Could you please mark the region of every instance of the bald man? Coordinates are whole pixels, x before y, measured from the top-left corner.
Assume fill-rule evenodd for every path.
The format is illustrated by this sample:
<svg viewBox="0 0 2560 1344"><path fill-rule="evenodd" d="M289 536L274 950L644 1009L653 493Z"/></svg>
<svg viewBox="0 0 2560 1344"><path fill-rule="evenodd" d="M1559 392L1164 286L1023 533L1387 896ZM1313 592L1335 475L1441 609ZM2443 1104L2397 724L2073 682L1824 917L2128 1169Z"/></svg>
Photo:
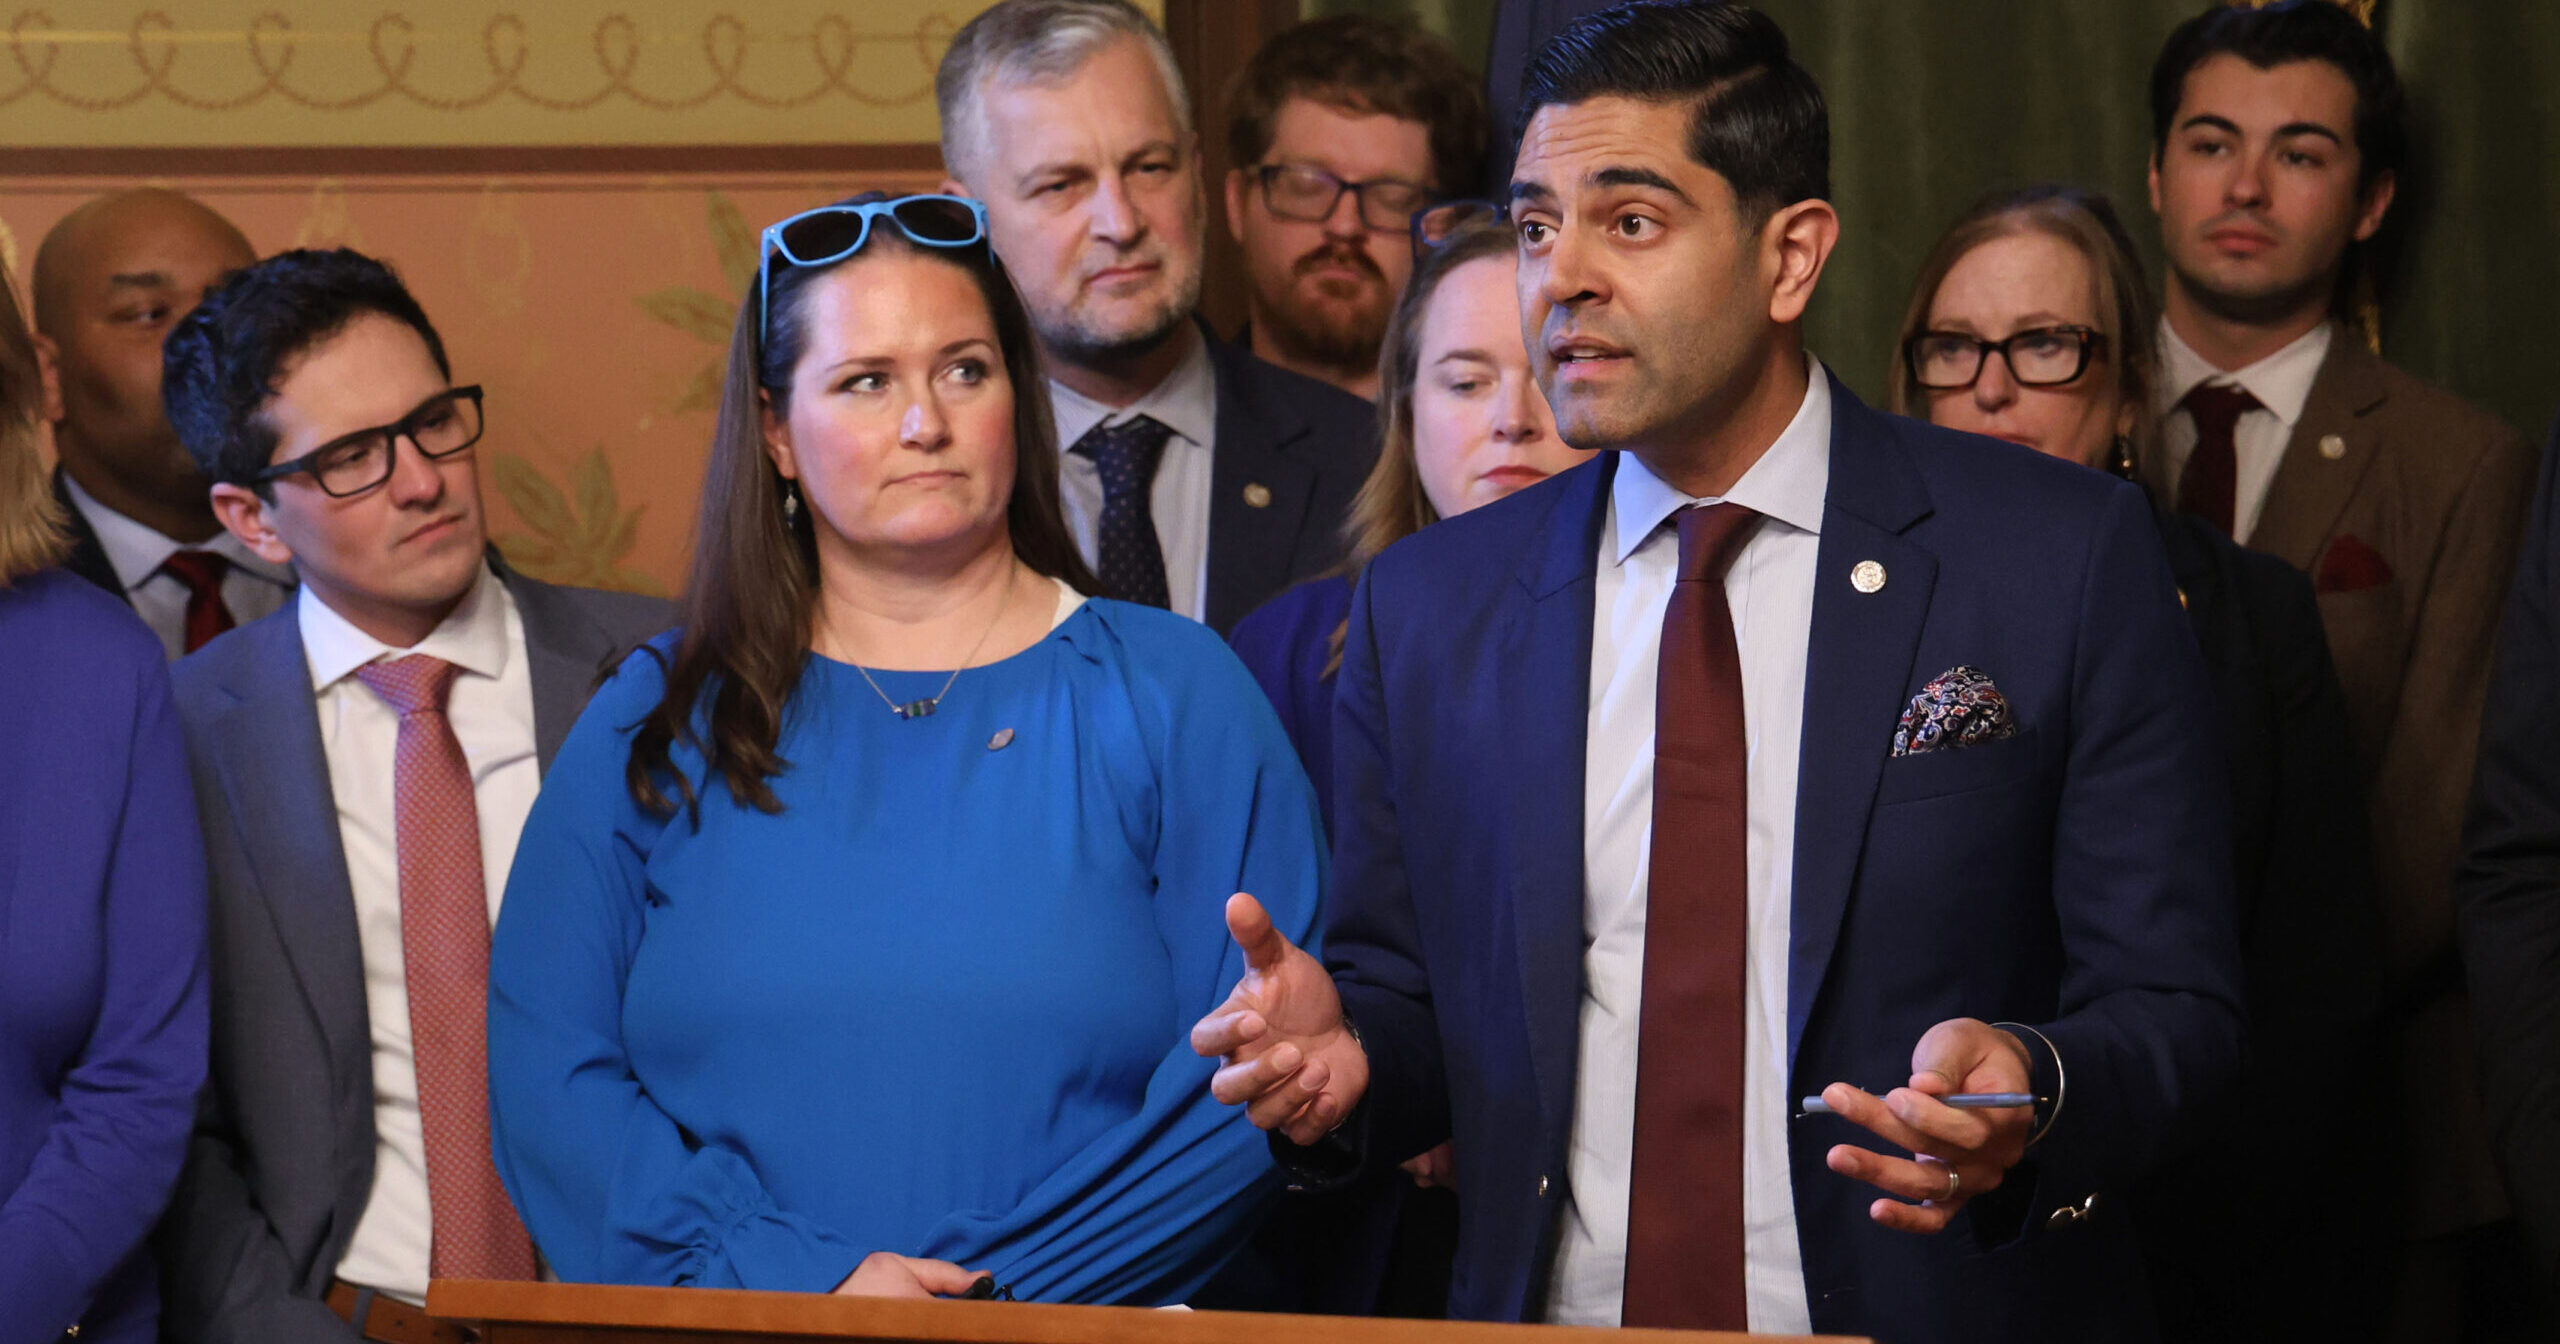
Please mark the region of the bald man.
<svg viewBox="0 0 2560 1344"><path fill-rule="evenodd" d="M242 231L203 204L174 192L145 188L101 197L73 210L46 235L34 260L33 295L39 352L55 373L47 408L60 461L54 484L78 535L68 568L129 602L175 659L237 624L258 619L281 606L294 581L289 570L258 557L221 528L210 508L207 485L164 418L160 394L162 339L217 278L256 260Z"/></svg>

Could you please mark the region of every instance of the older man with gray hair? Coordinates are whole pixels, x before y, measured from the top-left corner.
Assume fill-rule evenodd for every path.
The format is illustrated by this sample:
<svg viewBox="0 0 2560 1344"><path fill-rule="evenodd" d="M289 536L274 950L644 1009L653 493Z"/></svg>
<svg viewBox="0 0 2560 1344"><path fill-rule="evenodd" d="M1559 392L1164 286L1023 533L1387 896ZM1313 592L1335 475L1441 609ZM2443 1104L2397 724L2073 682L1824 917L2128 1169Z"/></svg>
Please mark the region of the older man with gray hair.
<svg viewBox="0 0 2560 1344"><path fill-rule="evenodd" d="M1212 339L1196 320L1206 203L1198 143L1181 74L1162 31L1125 0L1003 0L956 34L936 77L948 190L985 203L993 243L1024 295L1046 363L1061 442L1063 501L1080 549L1115 596L1177 610L1224 632L1255 605L1338 561L1340 524L1377 451L1374 412L1365 402L1318 381L1284 371Z"/></svg>

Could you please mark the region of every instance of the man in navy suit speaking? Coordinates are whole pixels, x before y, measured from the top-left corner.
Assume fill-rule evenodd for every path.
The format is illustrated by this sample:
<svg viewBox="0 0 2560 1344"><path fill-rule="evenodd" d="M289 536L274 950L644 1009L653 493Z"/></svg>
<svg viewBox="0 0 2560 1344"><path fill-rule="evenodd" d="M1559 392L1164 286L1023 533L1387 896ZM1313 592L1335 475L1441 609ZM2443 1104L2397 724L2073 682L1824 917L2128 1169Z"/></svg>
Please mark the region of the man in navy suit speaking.
<svg viewBox="0 0 2560 1344"><path fill-rule="evenodd" d="M1399 544L1369 566L1352 613L1336 705L1337 857L1324 964L1286 943L1243 895L1228 910L1249 971L1193 1040L1302 1178L1321 1184L1453 1141L1462 1219L1449 1308L1467 1318L1875 1335L1887 1341L2142 1340L2155 1333L2131 1227L2110 1204L2115 1192L2196 1133L2242 1062L2225 815L2207 685L2141 494L2102 475L1868 410L1804 351L1799 324L1840 228L1827 196L1827 110L1771 21L1738 5L1658 2L1589 15L1552 40L1531 69L1511 189L1524 334L1566 439L1617 452ZM2009 1105L1949 1104L1955 1094L2013 1094Z"/></svg>

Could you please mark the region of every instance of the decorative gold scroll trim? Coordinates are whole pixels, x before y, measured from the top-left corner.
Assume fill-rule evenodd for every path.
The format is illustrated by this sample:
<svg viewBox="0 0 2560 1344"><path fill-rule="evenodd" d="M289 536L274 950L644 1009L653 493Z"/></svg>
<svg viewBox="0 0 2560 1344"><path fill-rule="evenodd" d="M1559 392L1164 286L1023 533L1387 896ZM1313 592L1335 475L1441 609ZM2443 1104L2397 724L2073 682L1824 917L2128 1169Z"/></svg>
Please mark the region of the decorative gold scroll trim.
<svg viewBox="0 0 2560 1344"><path fill-rule="evenodd" d="M193 111L224 112L246 108L272 96L311 111L349 112L397 97L417 106L446 113L486 108L503 98L551 112L590 110L616 97L656 112L696 110L726 95L763 110L797 110L836 93L871 107L907 106L930 100L938 58L957 29L943 13L928 14L911 33L859 32L842 15L823 15L805 34L753 36L745 20L725 12L709 18L695 41L708 76L695 91L668 98L649 93L633 82L644 46L655 45L628 14L607 14L588 37L599 80L587 91L557 97L526 86L523 79L531 47L524 19L513 13L494 14L477 34L488 77L481 87L451 97L422 89L410 82L419 51L420 26L398 11L378 15L365 32L364 49L380 79L374 87L348 96L309 93L289 80L301 40L290 17L268 10L238 33L181 30L164 11L145 11L121 33L61 29L43 10L26 10L11 20L4 40L19 82L0 88L0 107L37 95L87 113L130 108L155 95ZM133 81L121 90L84 93L55 83L56 66L66 44L121 44L132 61ZM741 81L749 44L806 46L814 69L810 83L797 90L768 93ZM247 87L223 92L181 87L176 78L182 51L225 47L244 53L257 76ZM917 54L918 76L914 87L878 94L848 81L856 50L869 45L907 46Z"/></svg>

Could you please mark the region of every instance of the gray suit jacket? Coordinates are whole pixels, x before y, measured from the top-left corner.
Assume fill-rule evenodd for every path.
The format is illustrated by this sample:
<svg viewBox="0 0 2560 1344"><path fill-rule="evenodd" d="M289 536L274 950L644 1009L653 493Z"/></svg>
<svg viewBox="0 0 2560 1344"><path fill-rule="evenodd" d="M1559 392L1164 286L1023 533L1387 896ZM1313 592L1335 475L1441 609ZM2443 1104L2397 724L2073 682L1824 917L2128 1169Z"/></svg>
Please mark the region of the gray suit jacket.
<svg viewBox="0 0 2560 1344"><path fill-rule="evenodd" d="M173 670L210 865L213 1003L212 1068L187 1164L160 1232L164 1338L188 1344L347 1344L356 1337L322 1301L371 1192L375 1144L370 1033L354 905L295 605L210 643ZM672 608L658 599L546 585L498 568L523 620L531 666L539 762L545 770L605 670L632 647L673 622Z"/></svg>

